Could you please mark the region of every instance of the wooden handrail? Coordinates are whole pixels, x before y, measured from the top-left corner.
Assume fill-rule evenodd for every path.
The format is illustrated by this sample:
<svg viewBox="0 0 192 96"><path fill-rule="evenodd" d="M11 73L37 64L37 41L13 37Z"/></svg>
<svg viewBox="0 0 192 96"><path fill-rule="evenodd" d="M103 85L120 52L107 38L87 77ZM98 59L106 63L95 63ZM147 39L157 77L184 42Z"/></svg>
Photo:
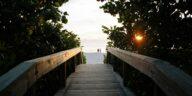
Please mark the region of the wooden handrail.
<svg viewBox="0 0 192 96"><path fill-rule="evenodd" d="M146 75L152 79L168 96L192 96L192 79L189 75L185 73L181 70L173 66L167 62L159 59L153 58L147 56L141 55L127 51L116 48L107 48L107 51L111 54L138 70Z"/></svg>
<svg viewBox="0 0 192 96"><path fill-rule="evenodd" d="M76 55L81 52L81 48L75 48L68 50L59 52L57 53L46 56L31 60L25 61L20 64L9 71L0 77L0 96L11 96L22 96L37 80L45 74L54 69L58 66Z"/></svg>

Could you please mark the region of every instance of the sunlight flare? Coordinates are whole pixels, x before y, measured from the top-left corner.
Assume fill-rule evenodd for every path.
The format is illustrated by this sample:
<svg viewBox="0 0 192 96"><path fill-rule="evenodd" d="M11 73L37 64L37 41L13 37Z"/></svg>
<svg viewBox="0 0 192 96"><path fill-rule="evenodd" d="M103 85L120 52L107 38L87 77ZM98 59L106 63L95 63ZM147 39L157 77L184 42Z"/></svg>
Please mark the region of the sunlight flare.
<svg viewBox="0 0 192 96"><path fill-rule="evenodd" d="M140 34L135 34L135 37L136 41L142 41L143 40L143 36Z"/></svg>

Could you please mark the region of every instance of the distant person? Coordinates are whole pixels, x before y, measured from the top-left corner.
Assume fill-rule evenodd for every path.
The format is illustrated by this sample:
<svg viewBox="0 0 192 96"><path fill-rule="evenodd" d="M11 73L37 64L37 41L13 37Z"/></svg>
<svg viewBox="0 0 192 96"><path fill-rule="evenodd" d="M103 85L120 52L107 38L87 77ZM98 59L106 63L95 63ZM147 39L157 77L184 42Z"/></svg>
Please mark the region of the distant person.
<svg viewBox="0 0 192 96"><path fill-rule="evenodd" d="M99 53L99 49L97 49L98 54Z"/></svg>
<svg viewBox="0 0 192 96"><path fill-rule="evenodd" d="M97 49L97 52L100 53L101 53L101 49Z"/></svg>

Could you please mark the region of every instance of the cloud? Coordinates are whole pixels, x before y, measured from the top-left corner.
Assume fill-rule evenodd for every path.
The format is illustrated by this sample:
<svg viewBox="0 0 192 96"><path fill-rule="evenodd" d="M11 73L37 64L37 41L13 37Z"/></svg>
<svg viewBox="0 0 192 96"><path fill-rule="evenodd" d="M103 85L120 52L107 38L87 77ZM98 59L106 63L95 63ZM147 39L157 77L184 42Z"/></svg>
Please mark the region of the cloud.
<svg viewBox="0 0 192 96"><path fill-rule="evenodd" d="M82 45L82 46L86 47L83 49L87 52L91 52L94 51L94 53L97 48L102 48L102 50L105 50L106 42L107 35L102 32L102 25L111 26L116 25L118 24L116 18L112 16L109 14L104 13L102 9L98 8L101 6L101 3L99 3L95 0L70 0L70 1L62 5L60 8L61 11L67 11L69 15L67 18L68 18L68 24L64 25L64 29L65 28L72 31L76 34L78 34L81 39Z"/></svg>

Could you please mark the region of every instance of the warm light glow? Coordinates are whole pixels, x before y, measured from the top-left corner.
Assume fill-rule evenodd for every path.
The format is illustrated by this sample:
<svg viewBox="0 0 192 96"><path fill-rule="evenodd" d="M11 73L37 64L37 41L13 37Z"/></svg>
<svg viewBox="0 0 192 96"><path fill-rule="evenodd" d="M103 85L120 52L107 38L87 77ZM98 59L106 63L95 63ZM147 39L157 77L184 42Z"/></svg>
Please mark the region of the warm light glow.
<svg viewBox="0 0 192 96"><path fill-rule="evenodd" d="M143 36L141 35L135 35L135 39L138 41L142 41L143 40Z"/></svg>

